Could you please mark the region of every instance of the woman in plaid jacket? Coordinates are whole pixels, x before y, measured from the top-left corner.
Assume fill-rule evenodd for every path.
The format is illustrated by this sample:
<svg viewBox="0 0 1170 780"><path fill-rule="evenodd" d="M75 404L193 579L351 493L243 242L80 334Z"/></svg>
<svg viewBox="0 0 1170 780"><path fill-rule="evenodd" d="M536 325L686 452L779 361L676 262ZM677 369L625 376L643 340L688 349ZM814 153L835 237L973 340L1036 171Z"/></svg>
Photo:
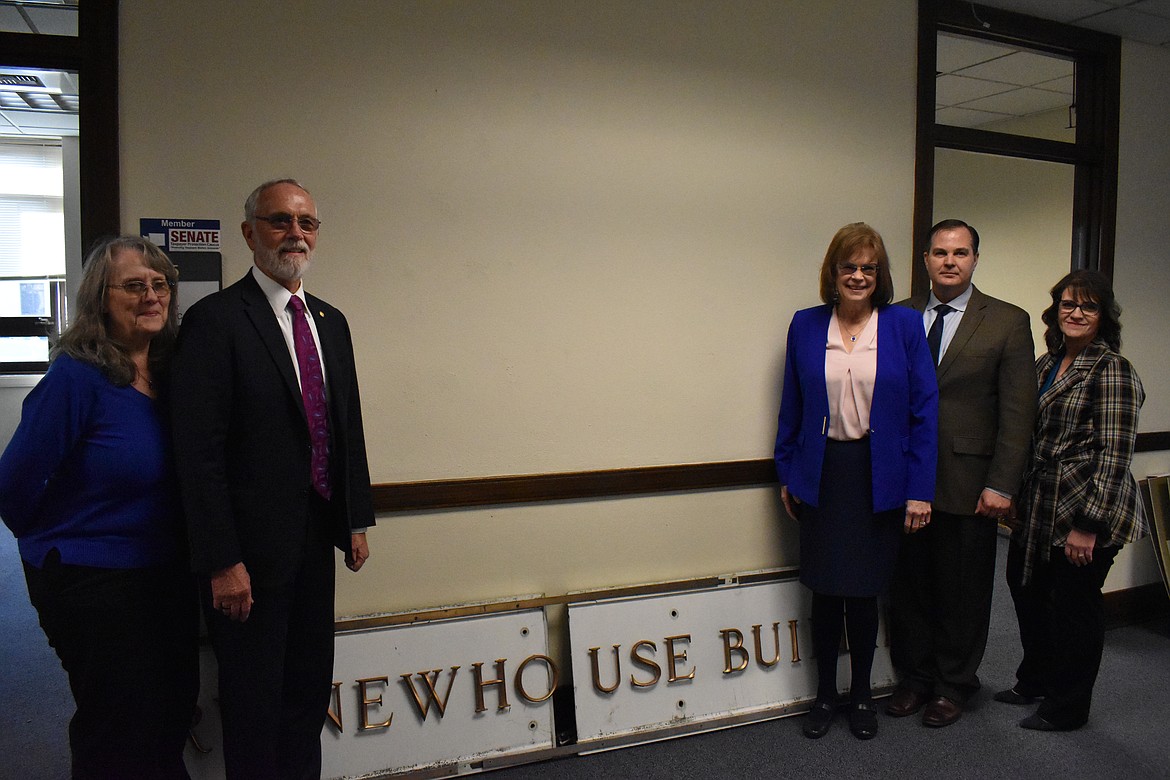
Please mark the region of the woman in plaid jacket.
<svg viewBox="0 0 1170 780"><path fill-rule="evenodd" d="M1148 530L1131 467L1140 407L1145 399L1142 383L1129 362L1120 355L1120 313L1109 280L1099 272L1083 270L1070 273L1051 290L1052 304L1043 314L1048 350L1036 363L1040 397L1033 442L1033 464L1020 494L1019 523L1009 550L1007 577L1016 610L1024 653L1014 688L996 693L995 700L1013 704L1041 703L1035 713L1019 723L1024 728L1051 731L1075 730L1087 721L1104 642L1104 619L1101 588L1120 546L1142 538Z"/></svg>

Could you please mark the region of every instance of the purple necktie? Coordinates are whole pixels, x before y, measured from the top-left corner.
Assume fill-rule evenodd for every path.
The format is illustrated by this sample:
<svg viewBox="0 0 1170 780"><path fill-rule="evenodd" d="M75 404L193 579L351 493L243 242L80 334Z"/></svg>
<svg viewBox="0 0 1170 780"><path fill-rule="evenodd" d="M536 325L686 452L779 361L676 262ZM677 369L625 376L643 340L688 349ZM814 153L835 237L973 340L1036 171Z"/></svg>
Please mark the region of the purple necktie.
<svg viewBox="0 0 1170 780"><path fill-rule="evenodd" d="M306 317L305 306L301 299L294 295L288 300L292 311L294 346L299 369L302 399L309 427L312 448L311 463L312 485L325 500L331 497L331 485L329 469L329 431L328 412L321 361Z"/></svg>

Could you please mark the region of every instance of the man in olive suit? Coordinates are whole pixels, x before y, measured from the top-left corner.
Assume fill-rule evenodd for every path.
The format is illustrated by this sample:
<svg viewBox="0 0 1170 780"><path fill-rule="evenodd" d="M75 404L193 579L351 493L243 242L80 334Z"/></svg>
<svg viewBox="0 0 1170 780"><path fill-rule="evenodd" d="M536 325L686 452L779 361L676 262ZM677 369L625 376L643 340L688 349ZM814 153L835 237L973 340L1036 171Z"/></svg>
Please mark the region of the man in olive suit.
<svg viewBox="0 0 1170 780"><path fill-rule="evenodd" d="M1028 459L1036 405L1035 356L1028 315L1024 310L981 293L971 282L979 257L978 231L960 220L944 220L933 227L924 260L931 282L931 292L900 302L923 313L923 323L936 364L939 389L939 446L936 489L931 524L922 531L905 537L891 589L891 656L900 681L885 711L896 718L912 715L925 707L921 722L932 727L948 726L959 719L968 700L981 686L977 674L986 646L994 581L998 522L1008 513L1012 496L1018 490Z"/></svg>

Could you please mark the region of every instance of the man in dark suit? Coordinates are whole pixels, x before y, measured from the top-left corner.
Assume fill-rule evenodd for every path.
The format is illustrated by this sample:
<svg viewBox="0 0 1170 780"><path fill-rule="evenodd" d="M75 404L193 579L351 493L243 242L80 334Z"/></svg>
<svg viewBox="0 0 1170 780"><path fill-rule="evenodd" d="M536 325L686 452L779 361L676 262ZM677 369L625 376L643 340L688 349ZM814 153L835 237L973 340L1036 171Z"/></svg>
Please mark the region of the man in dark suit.
<svg viewBox="0 0 1170 780"><path fill-rule="evenodd" d="M300 279L311 263L320 223L312 196L294 180L279 180L262 184L247 198L242 233L254 256L254 267L237 283L196 303L185 314L173 364L171 396L176 462L195 571L205 578L203 594L207 626L219 667L219 699L223 720L225 764L228 778L319 778L321 767L320 738L332 685L333 652L334 546L344 551L347 566L356 572L368 557L365 529L374 523L356 371L349 327L341 312L305 292Z"/></svg>
<svg viewBox="0 0 1170 780"><path fill-rule="evenodd" d="M974 228L959 220L945 220L932 227L925 263L931 282L931 292L900 302L923 313L923 323L936 364L939 389L939 423L937 481L930 527L904 538L891 589L891 656L900 681L885 710L894 717L908 716L925 707L923 724L937 728L957 722L970 696L981 687L977 674L986 646L994 581L998 521L1008 513L1012 496L1018 490L1028 458L1036 406L1035 357L1028 315L1020 308L982 294L971 282L978 260L979 235Z"/></svg>

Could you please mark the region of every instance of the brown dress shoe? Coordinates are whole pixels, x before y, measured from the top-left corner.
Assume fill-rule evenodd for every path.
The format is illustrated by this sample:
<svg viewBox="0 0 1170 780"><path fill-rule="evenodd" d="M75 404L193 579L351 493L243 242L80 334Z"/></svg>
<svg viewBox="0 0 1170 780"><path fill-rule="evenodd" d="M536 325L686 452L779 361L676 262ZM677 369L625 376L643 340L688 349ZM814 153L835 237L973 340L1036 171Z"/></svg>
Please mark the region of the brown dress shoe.
<svg viewBox="0 0 1170 780"><path fill-rule="evenodd" d="M962 716L962 706L949 698L939 696L928 704L924 713L922 721L924 725L932 727L942 727L950 725L957 721Z"/></svg>
<svg viewBox="0 0 1170 780"><path fill-rule="evenodd" d="M903 717L915 714L928 702L930 697L926 694L915 691L907 688L899 687L895 691L886 705L885 712L892 717Z"/></svg>

